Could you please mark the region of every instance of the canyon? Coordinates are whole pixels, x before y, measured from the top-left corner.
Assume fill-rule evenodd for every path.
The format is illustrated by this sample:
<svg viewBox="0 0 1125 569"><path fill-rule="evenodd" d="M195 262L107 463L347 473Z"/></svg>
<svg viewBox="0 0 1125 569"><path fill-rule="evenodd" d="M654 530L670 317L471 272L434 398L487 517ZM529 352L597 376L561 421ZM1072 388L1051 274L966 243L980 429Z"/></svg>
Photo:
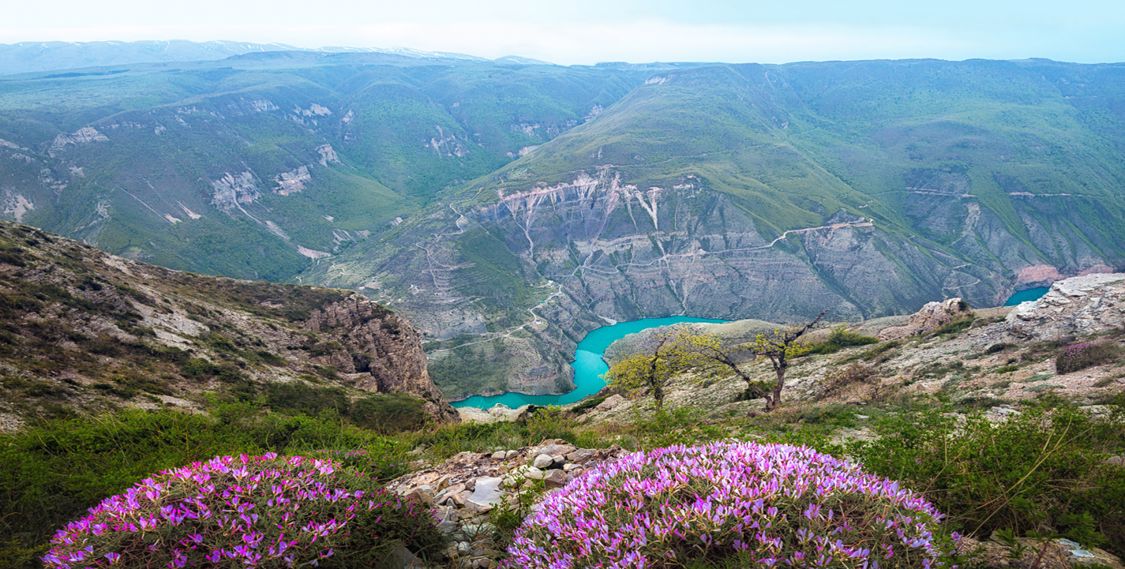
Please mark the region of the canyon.
<svg viewBox="0 0 1125 569"><path fill-rule="evenodd" d="M1051 61L921 60L729 65L719 63L565 66L510 60L484 61L434 54L249 52L216 62L117 65L91 73L6 75L0 85L0 215L84 241L133 260L210 274L347 288L394 309L418 327L434 381L448 398L513 391L536 394L563 393L573 388L568 358L587 331L615 322L667 315L794 322L825 309L838 321L910 313L932 300L959 296L976 307L999 305L1015 291L1082 274L1125 268L1122 154L1125 150L1125 65L1073 65Z"/></svg>

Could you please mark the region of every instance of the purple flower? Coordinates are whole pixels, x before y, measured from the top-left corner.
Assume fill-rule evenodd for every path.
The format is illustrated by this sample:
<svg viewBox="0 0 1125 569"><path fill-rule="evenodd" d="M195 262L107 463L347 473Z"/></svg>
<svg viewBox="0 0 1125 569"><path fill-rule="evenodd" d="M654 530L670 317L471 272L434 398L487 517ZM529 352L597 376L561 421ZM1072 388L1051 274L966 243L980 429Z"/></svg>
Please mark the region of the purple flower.
<svg viewBox="0 0 1125 569"><path fill-rule="evenodd" d="M505 566L510 569L630 568L687 564L691 560L713 560L740 555L760 566L912 567L946 567L946 538L934 538L940 514L924 499L890 481L863 472L858 466L804 447L731 442L691 447L677 446L629 455L589 470L562 489L549 494L516 533Z"/></svg>
<svg viewBox="0 0 1125 569"><path fill-rule="evenodd" d="M104 499L84 517L70 523L56 533L42 562L48 569L65 569L142 566L171 568L214 566L227 560L234 565L249 567L280 567L310 564L334 556L340 545L346 542L362 514L365 531L378 535L386 513L394 511L420 523L432 524L432 513L396 499L361 476L326 459L308 459L297 456L283 458L271 453L260 456L222 456L159 473L120 494ZM361 481L361 488L347 487L353 481Z"/></svg>

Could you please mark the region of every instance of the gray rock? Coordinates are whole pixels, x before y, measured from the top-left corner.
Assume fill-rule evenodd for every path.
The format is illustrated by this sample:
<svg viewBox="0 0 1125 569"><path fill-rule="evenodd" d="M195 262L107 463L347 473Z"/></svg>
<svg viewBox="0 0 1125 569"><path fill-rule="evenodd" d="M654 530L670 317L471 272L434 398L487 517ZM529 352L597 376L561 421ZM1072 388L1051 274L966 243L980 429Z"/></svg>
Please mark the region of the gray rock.
<svg viewBox="0 0 1125 569"><path fill-rule="evenodd" d="M399 543L388 553L389 557L389 566L404 569L425 569L426 565L423 561Z"/></svg>
<svg viewBox="0 0 1125 569"><path fill-rule="evenodd" d="M545 454L549 456L558 455L565 455L577 449L574 446L563 442L550 442L550 443L531 449L534 454Z"/></svg>
<svg viewBox="0 0 1125 569"><path fill-rule="evenodd" d="M477 524L465 524L462 528L466 535L472 536L489 535L496 529L494 525L488 522L482 522Z"/></svg>
<svg viewBox="0 0 1125 569"><path fill-rule="evenodd" d="M458 483L445 488L434 497L434 503L440 505L452 500L456 501L455 496L467 489L464 483Z"/></svg>
<svg viewBox="0 0 1125 569"><path fill-rule="evenodd" d="M879 333L879 338L883 340L902 338L926 333L934 330L957 319L971 314L969 307L959 296L941 301L928 302L920 310L910 317L908 323L903 326L891 327L885 329Z"/></svg>
<svg viewBox="0 0 1125 569"><path fill-rule="evenodd" d="M594 408L598 411L609 411L617 407L626 402L625 398L619 394L614 394L607 398Z"/></svg>
<svg viewBox="0 0 1125 569"><path fill-rule="evenodd" d="M544 454L539 454L534 458L532 462L532 466L538 469L545 469L550 467L554 463L554 459L550 455Z"/></svg>
<svg viewBox="0 0 1125 569"><path fill-rule="evenodd" d="M585 463L596 455L596 451L589 449L578 449L566 455L567 460L574 463Z"/></svg>
<svg viewBox="0 0 1125 569"><path fill-rule="evenodd" d="M524 473L524 477L531 480L541 480L545 477L544 471L536 467L530 466Z"/></svg>
<svg viewBox="0 0 1125 569"><path fill-rule="evenodd" d="M1047 294L1035 301L1022 303L1007 316L1005 322L1011 335L1024 339L1056 340L1072 336L1090 335L1125 326L1125 274L1121 273L1093 274L1070 278L1055 282Z"/></svg>
<svg viewBox="0 0 1125 569"><path fill-rule="evenodd" d="M466 504L470 503L479 506L485 506L490 508L498 503L501 498L501 492L500 487L502 479L498 477L482 477L476 479L474 489L470 495L466 498Z"/></svg>
<svg viewBox="0 0 1125 569"><path fill-rule="evenodd" d="M433 487L427 484L423 484L409 490L405 495L408 497L412 497L418 499L424 503L429 504L433 503L434 495Z"/></svg>
<svg viewBox="0 0 1125 569"><path fill-rule="evenodd" d="M544 478L545 483L549 486L556 487L561 487L566 485L569 480L569 476L562 470L554 469L547 472Z"/></svg>

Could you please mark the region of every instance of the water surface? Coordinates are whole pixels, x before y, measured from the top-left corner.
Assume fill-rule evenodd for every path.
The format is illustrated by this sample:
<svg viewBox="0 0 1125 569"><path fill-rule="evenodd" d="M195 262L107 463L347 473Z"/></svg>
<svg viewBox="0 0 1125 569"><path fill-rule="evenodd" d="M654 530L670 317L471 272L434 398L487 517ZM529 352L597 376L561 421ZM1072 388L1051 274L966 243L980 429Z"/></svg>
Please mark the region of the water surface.
<svg viewBox="0 0 1125 569"><path fill-rule="evenodd" d="M572 363L576 389L568 393L557 395L529 395L512 392L491 396L475 395L463 400L451 403L455 407L473 407L487 409L497 404L502 404L514 408L529 404L538 406L561 405L577 402L598 392L605 386L604 375L608 370L608 364L603 358L605 350L615 341L627 335L651 328L666 326L682 323L721 323L725 320L675 316L670 317L642 319L618 323L596 329L588 333L578 345Z"/></svg>
<svg viewBox="0 0 1125 569"><path fill-rule="evenodd" d="M1049 287L1036 287L1018 291L1016 292L1005 301L1004 306L1014 306L1024 302L1033 301L1038 299L1043 296L1049 291Z"/></svg>

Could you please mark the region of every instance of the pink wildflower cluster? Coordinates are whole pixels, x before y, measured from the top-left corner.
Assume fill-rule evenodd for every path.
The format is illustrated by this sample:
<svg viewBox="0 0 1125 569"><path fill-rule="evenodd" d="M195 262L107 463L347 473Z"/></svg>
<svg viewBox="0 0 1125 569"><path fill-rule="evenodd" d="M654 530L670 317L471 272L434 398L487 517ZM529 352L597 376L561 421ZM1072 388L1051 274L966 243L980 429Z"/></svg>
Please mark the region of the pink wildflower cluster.
<svg viewBox="0 0 1125 569"><path fill-rule="evenodd" d="M1059 353L1056 359L1056 371L1061 374L1070 373L1112 361L1118 356L1120 350L1111 343L1103 342L1080 342L1067 345Z"/></svg>
<svg viewBox="0 0 1125 569"><path fill-rule="evenodd" d="M392 495L361 474L341 468L333 461L296 456L281 457L269 452L262 456L223 456L163 472L101 502L84 517L58 531L43 562L47 568L78 569L110 567L151 568L212 567L285 567L312 565L341 554L358 543L373 548L380 539L408 538L402 530L405 525L423 529L434 524L430 513Z"/></svg>
<svg viewBox="0 0 1125 569"><path fill-rule="evenodd" d="M936 568L944 566L951 539L934 533L941 515L923 498L892 481L864 473L857 465L803 447L727 442L694 447L676 446L630 455L586 472L566 487L549 495L517 532L505 567L526 569L678 567L688 564L736 562L753 566L899 568Z"/></svg>

